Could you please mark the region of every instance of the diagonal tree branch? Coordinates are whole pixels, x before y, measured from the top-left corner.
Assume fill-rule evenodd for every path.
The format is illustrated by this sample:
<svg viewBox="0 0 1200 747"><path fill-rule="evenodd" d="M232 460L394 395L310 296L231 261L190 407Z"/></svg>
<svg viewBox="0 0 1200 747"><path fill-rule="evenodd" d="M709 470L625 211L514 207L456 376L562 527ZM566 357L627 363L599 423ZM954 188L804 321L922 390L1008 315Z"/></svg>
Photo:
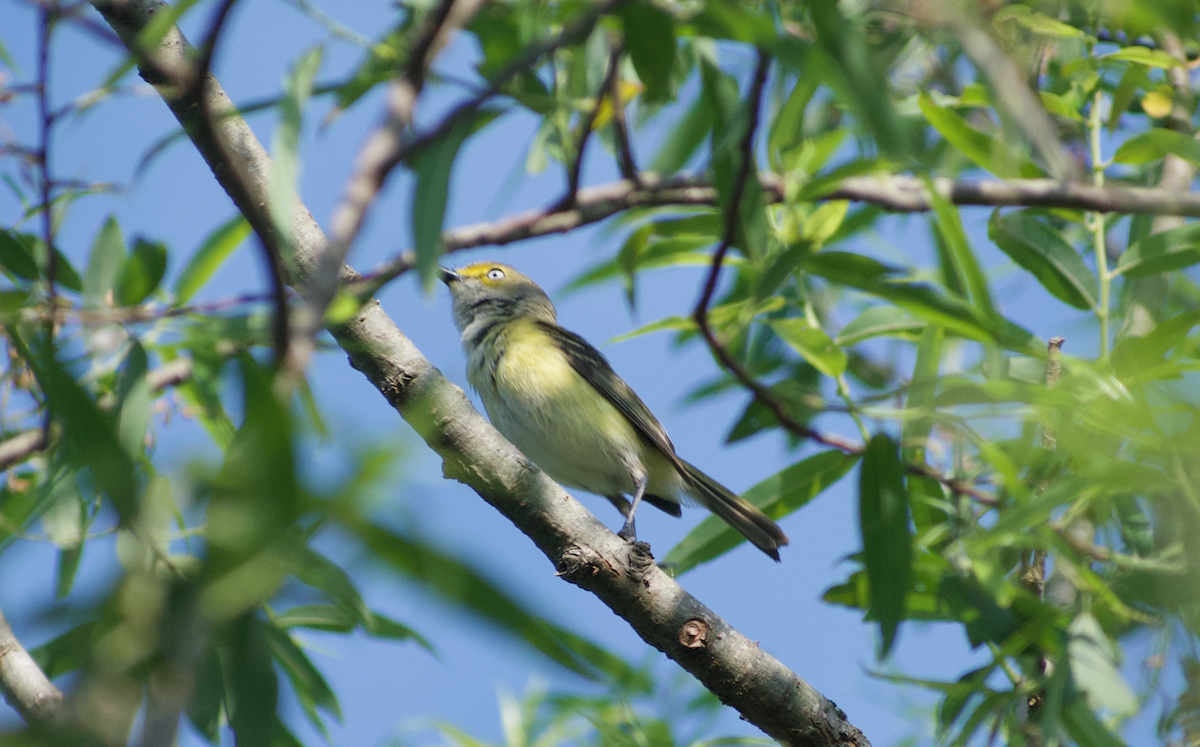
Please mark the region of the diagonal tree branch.
<svg viewBox="0 0 1200 747"><path fill-rule="evenodd" d="M61 725L66 719L66 709L63 694L49 679L18 640L1 611L0 613L0 686L6 699L17 711L25 722L31 725L46 726Z"/></svg>
<svg viewBox="0 0 1200 747"><path fill-rule="evenodd" d="M629 623L643 639L671 657L750 722L787 745L868 745L867 740L836 706L749 639L737 632L660 570L643 546L626 544L528 461L475 411L460 389L443 378L373 300L361 308L353 320L330 330L349 356L351 364L363 373L442 458L447 476L464 482L516 524L554 564L561 576L594 594ZM238 171L222 160L229 151L199 139L195 144L230 195L250 194L256 199L237 203L253 226L264 222L271 161L240 116L223 117L215 135L235 141L246 168ZM293 281L304 294L327 243L306 209L298 204L293 240L299 271ZM119 14L106 4L105 17L127 42L148 22L155 0L130 0ZM161 56L182 56L186 50L176 29L157 52ZM224 110L229 100L215 83L207 88L216 110ZM178 109L169 97L167 103L186 128L193 113ZM243 172L250 176L248 182L234 187L225 183ZM343 265L339 274L343 280L356 280L358 274Z"/></svg>

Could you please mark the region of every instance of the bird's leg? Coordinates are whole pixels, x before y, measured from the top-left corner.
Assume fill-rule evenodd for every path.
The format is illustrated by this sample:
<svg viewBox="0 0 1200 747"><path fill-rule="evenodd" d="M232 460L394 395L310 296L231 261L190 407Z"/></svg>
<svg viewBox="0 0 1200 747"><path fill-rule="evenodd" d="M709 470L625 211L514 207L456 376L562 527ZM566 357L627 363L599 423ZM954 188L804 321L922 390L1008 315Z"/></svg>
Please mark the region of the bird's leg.
<svg viewBox="0 0 1200 747"><path fill-rule="evenodd" d="M625 522L622 528L617 535L628 542L636 542L635 515L638 506L642 500L648 484L648 476L643 475L637 478L635 491L629 511L625 518Z"/></svg>

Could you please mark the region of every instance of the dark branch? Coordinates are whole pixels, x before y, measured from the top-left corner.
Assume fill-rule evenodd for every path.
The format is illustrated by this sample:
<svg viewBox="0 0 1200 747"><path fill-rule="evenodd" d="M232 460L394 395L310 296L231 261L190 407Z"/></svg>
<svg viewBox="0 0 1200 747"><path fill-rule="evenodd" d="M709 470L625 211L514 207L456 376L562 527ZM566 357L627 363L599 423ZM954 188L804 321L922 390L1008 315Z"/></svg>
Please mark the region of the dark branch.
<svg viewBox="0 0 1200 747"><path fill-rule="evenodd" d="M582 119L578 133L575 157L568 165L567 192L551 210L564 211L574 206L577 198L587 145L594 130L595 122L607 91L613 90L619 73L620 49L615 47L611 52L605 77L594 99L594 103Z"/></svg>

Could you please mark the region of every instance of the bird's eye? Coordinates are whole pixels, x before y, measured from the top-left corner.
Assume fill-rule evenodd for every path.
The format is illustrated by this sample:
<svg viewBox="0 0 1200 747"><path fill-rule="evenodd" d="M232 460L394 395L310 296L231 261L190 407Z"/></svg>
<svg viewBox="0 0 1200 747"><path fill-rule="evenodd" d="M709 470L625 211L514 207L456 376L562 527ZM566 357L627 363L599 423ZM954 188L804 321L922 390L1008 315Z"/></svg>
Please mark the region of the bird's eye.
<svg viewBox="0 0 1200 747"><path fill-rule="evenodd" d="M504 271L499 268L491 268L486 274L486 278L490 280L497 281L503 279L505 275Z"/></svg>

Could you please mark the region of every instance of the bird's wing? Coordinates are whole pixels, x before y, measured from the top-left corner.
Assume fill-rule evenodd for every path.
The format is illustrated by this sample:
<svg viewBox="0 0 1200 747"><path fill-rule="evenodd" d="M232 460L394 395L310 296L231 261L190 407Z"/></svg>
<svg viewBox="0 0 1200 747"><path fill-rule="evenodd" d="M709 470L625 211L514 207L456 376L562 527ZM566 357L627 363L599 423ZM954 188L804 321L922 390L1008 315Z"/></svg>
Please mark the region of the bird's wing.
<svg viewBox="0 0 1200 747"><path fill-rule="evenodd" d="M615 373L608 362L598 350L581 337L554 324L538 321L539 325L563 352L574 369L624 415L643 436L679 468L681 474L686 474L683 467L665 430L649 409L626 382Z"/></svg>

